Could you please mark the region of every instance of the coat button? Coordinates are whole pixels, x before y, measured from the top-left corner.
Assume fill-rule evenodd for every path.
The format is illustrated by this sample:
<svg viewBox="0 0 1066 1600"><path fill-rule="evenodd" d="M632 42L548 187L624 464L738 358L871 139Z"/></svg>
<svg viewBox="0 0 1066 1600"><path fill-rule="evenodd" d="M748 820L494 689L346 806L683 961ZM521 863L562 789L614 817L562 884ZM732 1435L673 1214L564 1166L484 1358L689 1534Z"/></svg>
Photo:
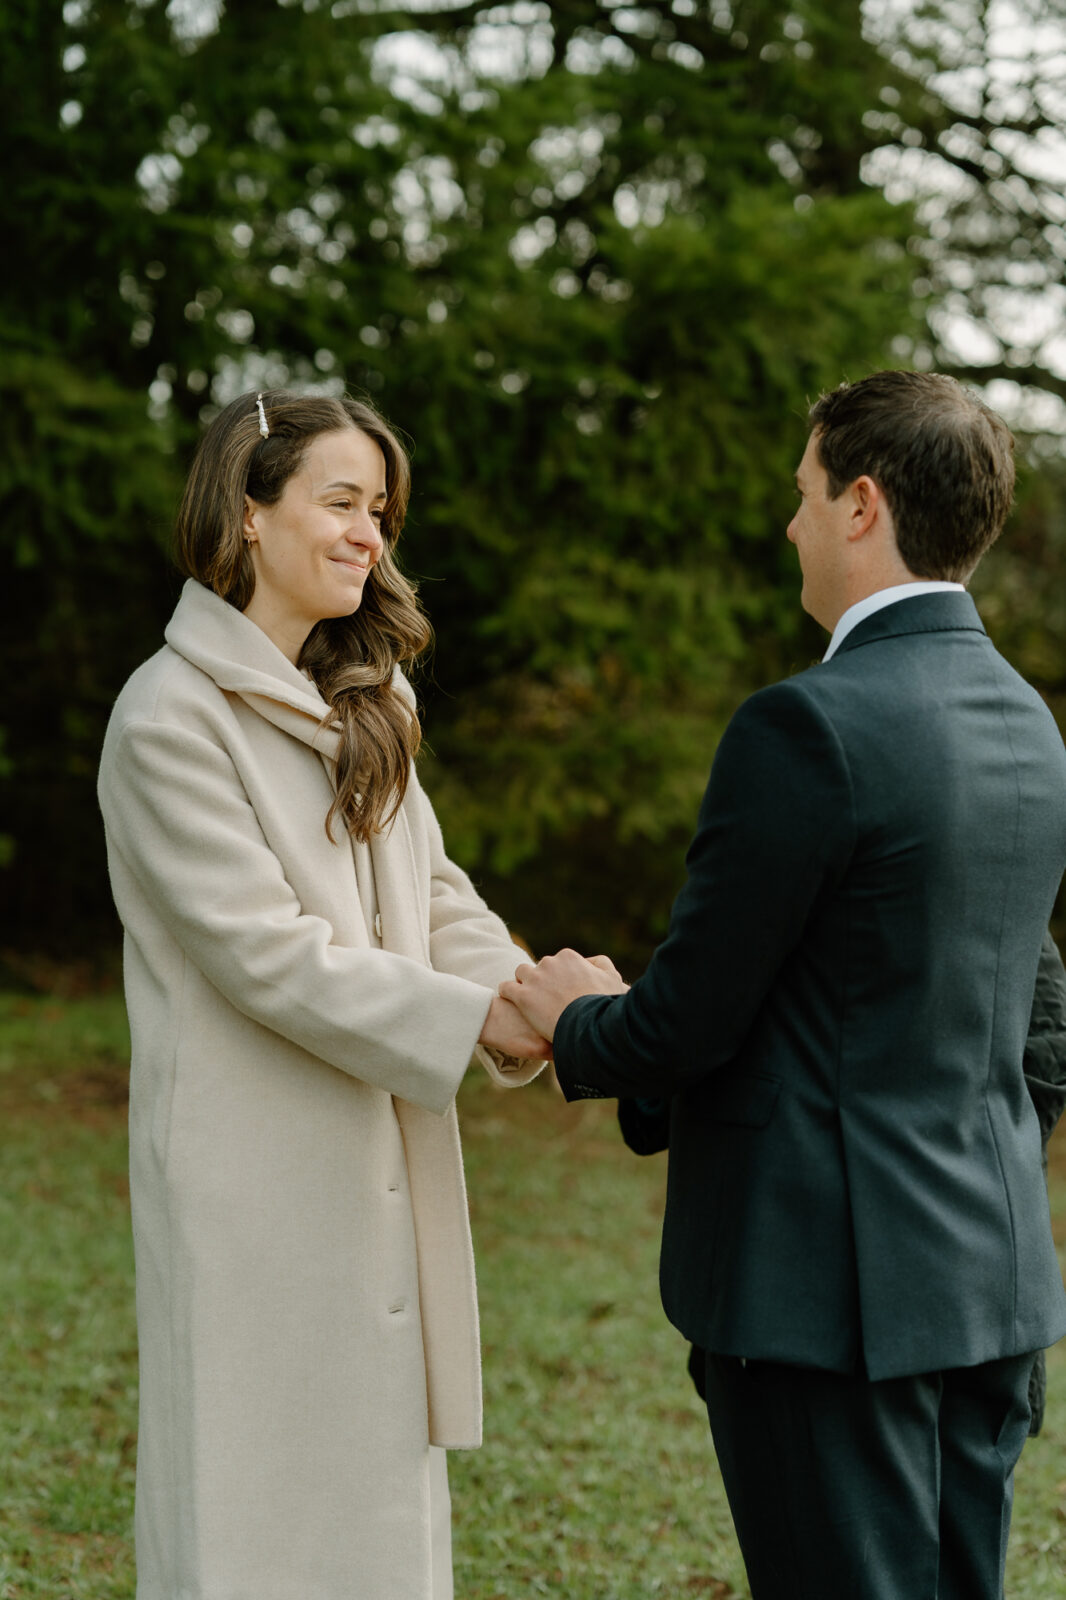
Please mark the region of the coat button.
<svg viewBox="0 0 1066 1600"><path fill-rule="evenodd" d="M374 928L376 936L380 941L382 937L382 924L380 912L375 914L374 923Z"/></svg>

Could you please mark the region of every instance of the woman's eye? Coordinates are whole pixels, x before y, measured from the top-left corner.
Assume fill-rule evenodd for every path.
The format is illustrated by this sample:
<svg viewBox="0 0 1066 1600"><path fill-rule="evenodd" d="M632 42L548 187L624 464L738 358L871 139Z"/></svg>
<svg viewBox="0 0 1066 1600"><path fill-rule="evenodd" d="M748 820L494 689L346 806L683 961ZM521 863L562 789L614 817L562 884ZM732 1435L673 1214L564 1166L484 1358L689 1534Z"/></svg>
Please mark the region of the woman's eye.
<svg viewBox="0 0 1066 1600"><path fill-rule="evenodd" d="M333 502L334 508L349 510L351 507L351 502L347 500L341 500Z"/></svg>

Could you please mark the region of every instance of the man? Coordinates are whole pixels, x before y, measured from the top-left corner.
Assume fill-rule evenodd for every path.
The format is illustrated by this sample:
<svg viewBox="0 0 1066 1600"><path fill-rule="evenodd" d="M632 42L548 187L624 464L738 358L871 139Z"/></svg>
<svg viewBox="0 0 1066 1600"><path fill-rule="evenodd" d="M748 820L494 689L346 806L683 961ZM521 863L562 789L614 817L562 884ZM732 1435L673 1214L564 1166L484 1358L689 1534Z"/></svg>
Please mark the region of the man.
<svg viewBox="0 0 1066 1600"><path fill-rule="evenodd" d="M1021 1069L1045 931L1066 859L1066 751L1045 705L994 650L963 586L1001 529L1013 494L1013 442L1003 422L948 377L884 371L819 399L797 479L801 503L787 531L800 556L803 606L833 635L823 663L746 701L721 739L667 938L629 992L609 962L562 951L501 988L554 1044L557 1075L567 1096L673 1097L660 1287L668 1316L705 1355L708 1417L755 1600L997 1600L1001 1597L1013 1469L1028 1427L1027 1385L1034 1352L1066 1333L1066 1300L1052 1244L1036 1120Z"/></svg>

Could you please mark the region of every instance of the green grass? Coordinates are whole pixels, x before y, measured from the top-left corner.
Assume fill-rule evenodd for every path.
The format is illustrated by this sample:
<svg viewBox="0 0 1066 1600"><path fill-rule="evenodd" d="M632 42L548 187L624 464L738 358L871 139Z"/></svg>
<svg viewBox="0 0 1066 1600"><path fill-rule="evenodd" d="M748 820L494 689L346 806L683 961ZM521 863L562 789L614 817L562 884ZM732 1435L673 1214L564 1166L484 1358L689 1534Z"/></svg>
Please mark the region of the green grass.
<svg viewBox="0 0 1066 1600"><path fill-rule="evenodd" d="M116 999L71 1002L26 1000L0 994L0 1518L0 1598L46 1597L50 1600L113 1600L133 1594L133 1562L129 1537L136 1427L136 1352L124 1128L127 1038L121 1003Z"/></svg>
<svg viewBox="0 0 1066 1600"><path fill-rule="evenodd" d="M742 1593L743 1572L711 1454L706 1417L685 1372L687 1345L665 1320L657 1295L657 1258L665 1172L664 1158L640 1161L621 1148L611 1107L598 1102L568 1108L547 1081L517 1094L470 1077L460 1101L480 1282L485 1373L486 1442L481 1452L451 1456L457 1594L467 1600L553 1595L573 1600L626 1600L653 1595Z"/></svg>
<svg viewBox="0 0 1066 1600"><path fill-rule="evenodd" d="M685 1344L666 1322L657 1301L656 1258L665 1171L663 1157L640 1161L621 1148L609 1104L565 1105L547 1082L506 1094L471 1073L460 1101L479 1270L485 1364L486 1444L480 1452L451 1454L457 1600L646 1600L652 1596L744 1597L747 1591L702 1412L685 1375ZM0 997L0 1600L132 1600L134 1585L130 1531L136 1420L136 1370L125 1139L125 1024L117 996L67 1001ZM1007 1591L1012 1600L1060 1600L1066 1589L1066 1349L1051 1354L1045 1434L1028 1444L1019 1469ZM1052 1196L1060 1240L1066 1242L1066 1138L1059 1136L1052 1165Z"/></svg>

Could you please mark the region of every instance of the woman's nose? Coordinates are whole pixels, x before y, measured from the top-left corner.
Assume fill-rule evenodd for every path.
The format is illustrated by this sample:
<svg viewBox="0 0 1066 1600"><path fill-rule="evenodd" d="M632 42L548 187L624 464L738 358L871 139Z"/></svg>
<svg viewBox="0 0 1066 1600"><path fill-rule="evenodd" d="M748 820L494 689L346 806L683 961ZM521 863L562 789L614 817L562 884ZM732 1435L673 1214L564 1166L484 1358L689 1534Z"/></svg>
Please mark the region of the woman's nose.
<svg viewBox="0 0 1066 1600"><path fill-rule="evenodd" d="M355 520L348 536L351 541L362 545L372 552L375 559L381 554L384 544L380 523L367 511L363 511Z"/></svg>

